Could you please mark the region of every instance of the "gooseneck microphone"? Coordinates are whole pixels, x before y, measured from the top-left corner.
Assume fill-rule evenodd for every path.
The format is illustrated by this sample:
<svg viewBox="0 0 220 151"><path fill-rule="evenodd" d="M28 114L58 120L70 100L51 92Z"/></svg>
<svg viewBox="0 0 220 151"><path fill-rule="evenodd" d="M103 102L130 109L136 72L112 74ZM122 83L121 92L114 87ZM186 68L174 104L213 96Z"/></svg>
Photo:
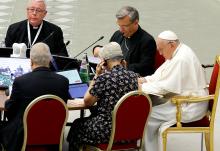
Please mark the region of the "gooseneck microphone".
<svg viewBox="0 0 220 151"><path fill-rule="evenodd" d="M89 48L99 41L103 39L104 37L105 36L101 36L101 37L90 45L86 48L83 50L79 52L81 53L79 53L75 56L73 57L74 59L84 52Z"/></svg>
<svg viewBox="0 0 220 151"><path fill-rule="evenodd" d="M53 36L54 32L55 31L51 32L43 41L42 39L42 42L46 42L49 38Z"/></svg>

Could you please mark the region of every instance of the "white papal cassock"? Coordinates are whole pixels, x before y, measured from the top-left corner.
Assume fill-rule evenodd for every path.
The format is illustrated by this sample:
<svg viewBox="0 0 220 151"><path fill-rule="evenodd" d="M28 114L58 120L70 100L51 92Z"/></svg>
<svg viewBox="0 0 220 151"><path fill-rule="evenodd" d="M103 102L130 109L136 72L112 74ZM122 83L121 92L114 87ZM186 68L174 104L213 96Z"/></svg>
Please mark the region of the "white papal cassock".
<svg viewBox="0 0 220 151"><path fill-rule="evenodd" d="M167 60L157 69L153 75L144 78L148 81L142 85L142 90L147 93L159 94L165 96L166 103L154 106L147 126L147 132L145 135L145 151L162 151L162 139L161 135L164 130L175 123L176 123L176 107L169 101L170 97L169 98L170 94L185 95L200 96L207 95L208 93L206 86L205 74L200 62L194 53L189 47L184 44L179 44L173 55L171 60ZM183 104L182 109L182 122L189 122L197 120L202 118L205 114L208 106L207 101L202 103L190 104ZM153 104L159 104L155 101L164 101L164 98L153 97L152 100Z"/></svg>

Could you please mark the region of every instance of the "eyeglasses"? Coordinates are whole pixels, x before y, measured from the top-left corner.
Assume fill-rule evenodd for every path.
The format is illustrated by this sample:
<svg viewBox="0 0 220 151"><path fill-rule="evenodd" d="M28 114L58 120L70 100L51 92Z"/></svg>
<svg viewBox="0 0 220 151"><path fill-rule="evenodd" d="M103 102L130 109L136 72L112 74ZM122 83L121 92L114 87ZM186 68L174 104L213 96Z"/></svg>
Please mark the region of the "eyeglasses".
<svg viewBox="0 0 220 151"><path fill-rule="evenodd" d="M27 8L27 11L31 13L36 13L34 12L38 13L42 13L47 11L45 10L43 10L39 8Z"/></svg>
<svg viewBox="0 0 220 151"><path fill-rule="evenodd" d="M135 22L130 22L129 24L125 25L117 25L122 28L127 28Z"/></svg>

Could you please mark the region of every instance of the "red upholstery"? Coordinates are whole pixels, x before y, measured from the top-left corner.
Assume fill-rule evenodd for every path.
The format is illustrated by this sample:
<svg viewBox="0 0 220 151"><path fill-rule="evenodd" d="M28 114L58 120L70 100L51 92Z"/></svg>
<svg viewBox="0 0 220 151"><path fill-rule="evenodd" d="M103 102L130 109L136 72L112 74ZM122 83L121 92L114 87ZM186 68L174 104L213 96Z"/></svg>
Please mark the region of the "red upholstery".
<svg viewBox="0 0 220 151"><path fill-rule="evenodd" d="M118 110L116 106L114 110L115 114L115 120L114 119L114 114L113 117L113 123L115 122L115 129L113 125L113 128L115 131L114 135L110 135L113 139L112 151L113 150L117 150L135 148L140 148L140 145L137 145L137 141L142 139L146 122L151 111L151 103L150 98L148 98L144 95L139 95L136 93L132 95L131 95L126 98L121 98L117 104L121 103L118 106ZM106 150L108 146L108 144L99 144L95 146L99 148L102 150ZM124 141L124 143L120 142Z"/></svg>
<svg viewBox="0 0 220 151"><path fill-rule="evenodd" d="M215 93L217 82L219 70L219 65L216 61L212 72L212 73L209 85L209 92L210 96L211 94L215 94ZM209 117L204 116L206 117L204 117L200 120L188 123L182 123L182 126L185 127L209 127L210 121L208 118ZM212 111L213 101L212 99L210 102L209 100L209 110Z"/></svg>
<svg viewBox="0 0 220 151"><path fill-rule="evenodd" d="M147 118L149 114L150 108L150 104L146 101L146 97L142 95L138 96L132 96L128 97L125 101L124 100L118 109L116 116L116 122L115 135L114 139L117 143L117 141L126 140L136 140L142 138L143 132Z"/></svg>
<svg viewBox="0 0 220 151"><path fill-rule="evenodd" d="M219 68L219 66L217 62L216 62L213 69L210 82L209 85L209 94L215 94L216 85L218 76Z"/></svg>
<svg viewBox="0 0 220 151"><path fill-rule="evenodd" d="M208 117L206 116L201 119L200 120L188 123L181 123L182 125L182 127L209 127L210 123L210 121ZM176 127L176 124L172 126L172 127Z"/></svg>
<svg viewBox="0 0 220 151"><path fill-rule="evenodd" d="M63 125L64 125L66 117L66 110L63 104L59 101L53 98L48 98L50 99L43 99L39 101L38 101L33 105L31 107L27 114L26 122L27 128L27 138L26 151L33 151L37 150L38 151L59 150L60 138L62 134Z"/></svg>
<svg viewBox="0 0 220 151"><path fill-rule="evenodd" d="M161 66L165 61L165 58L161 55L160 55L159 51L156 51L155 57L155 61L154 68L155 70Z"/></svg>

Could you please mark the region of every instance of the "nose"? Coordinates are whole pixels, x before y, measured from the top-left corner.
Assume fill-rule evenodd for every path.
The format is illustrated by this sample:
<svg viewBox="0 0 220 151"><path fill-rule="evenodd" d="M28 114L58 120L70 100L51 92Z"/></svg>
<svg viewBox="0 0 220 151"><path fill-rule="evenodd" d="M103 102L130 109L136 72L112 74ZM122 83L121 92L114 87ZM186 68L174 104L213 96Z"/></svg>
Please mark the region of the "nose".
<svg viewBox="0 0 220 151"><path fill-rule="evenodd" d="M120 26L119 28L120 32L124 32L125 31L123 27Z"/></svg>
<svg viewBox="0 0 220 151"><path fill-rule="evenodd" d="M37 14L37 10L35 9L34 9L32 14L36 15Z"/></svg>

